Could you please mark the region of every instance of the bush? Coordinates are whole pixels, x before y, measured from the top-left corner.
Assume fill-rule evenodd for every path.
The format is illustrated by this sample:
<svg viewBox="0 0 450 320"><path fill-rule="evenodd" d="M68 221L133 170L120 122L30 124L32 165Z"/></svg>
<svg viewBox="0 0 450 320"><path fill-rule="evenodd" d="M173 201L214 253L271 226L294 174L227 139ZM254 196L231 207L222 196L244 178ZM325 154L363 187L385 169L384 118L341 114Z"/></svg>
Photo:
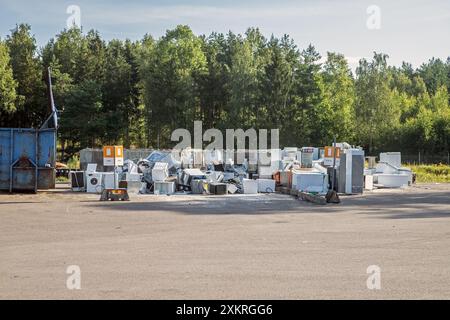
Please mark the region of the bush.
<svg viewBox="0 0 450 320"><path fill-rule="evenodd" d="M69 169L79 169L80 167L80 161L79 156L75 155L74 155L67 161L67 165Z"/></svg>
<svg viewBox="0 0 450 320"><path fill-rule="evenodd" d="M416 182L423 182L427 183L434 182L438 182L443 183L450 182L450 166L442 164L435 164L431 165L408 165L416 174Z"/></svg>

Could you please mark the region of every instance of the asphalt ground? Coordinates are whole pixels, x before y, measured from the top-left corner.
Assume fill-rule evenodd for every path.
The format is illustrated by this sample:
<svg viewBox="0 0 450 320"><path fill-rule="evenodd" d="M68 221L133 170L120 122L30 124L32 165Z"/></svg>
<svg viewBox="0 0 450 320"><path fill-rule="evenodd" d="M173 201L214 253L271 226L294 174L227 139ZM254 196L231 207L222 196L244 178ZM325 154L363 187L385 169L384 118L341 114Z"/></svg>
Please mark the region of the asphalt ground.
<svg viewBox="0 0 450 320"><path fill-rule="evenodd" d="M131 195L130 202L98 202L99 196L85 193L74 193L62 188L36 194L0 194L0 299L450 299L450 184L423 184L403 189L381 189L361 195L341 197L343 203L335 205L315 205L287 195L273 194L213 196L193 195Z"/></svg>

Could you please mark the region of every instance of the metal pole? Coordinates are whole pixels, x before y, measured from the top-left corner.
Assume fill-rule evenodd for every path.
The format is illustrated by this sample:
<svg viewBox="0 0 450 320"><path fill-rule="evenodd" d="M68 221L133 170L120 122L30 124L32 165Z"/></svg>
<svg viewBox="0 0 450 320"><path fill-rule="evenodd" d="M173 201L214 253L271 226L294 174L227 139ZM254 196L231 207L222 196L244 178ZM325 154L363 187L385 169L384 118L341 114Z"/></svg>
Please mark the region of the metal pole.
<svg viewBox="0 0 450 320"><path fill-rule="evenodd" d="M10 136L10 161L9 166L10 164L10 181L9 192L12 193L13 183L13 166L12 168L13 162L13 156L14 148L13 150L14 136L14 131L11 127Z"/></svg>
<svg viewBox="0 0 450 320"><path fill-rule="evenodd" d="M118 189L116 178L116 173L117 169L116 171L117 166L115 164L114 167L114 189Z"/></svg>
<svg viewBox="0 0 450 320"><path fill-rule="evenodd" d="M36 128L35 135L35 144L36 142L35 149L35 185L34 192L37 192L38 184L38 176L39 172L38 167L38 158L39 148L38 150L39 138L38 131Z"/></svg>
<svg viewBox="0 0 450 320"><path fill-rule="evenodd" d="M332 189L334 192L335 184L335 173L336 167L335 169L336 159L336 138L334 135L333 146L333 162L332 179Z"/></svg>

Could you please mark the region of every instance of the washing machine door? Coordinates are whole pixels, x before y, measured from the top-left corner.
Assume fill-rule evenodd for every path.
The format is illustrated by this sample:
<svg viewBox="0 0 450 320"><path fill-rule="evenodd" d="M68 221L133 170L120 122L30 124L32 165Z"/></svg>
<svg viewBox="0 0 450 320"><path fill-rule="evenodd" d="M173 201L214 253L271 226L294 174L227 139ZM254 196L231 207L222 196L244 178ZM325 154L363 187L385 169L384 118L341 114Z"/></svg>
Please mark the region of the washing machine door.
<svg viewBox="0 0 450 320"><path fill-rule="evenodd" d="M92 177L90 181L90 183L94 186L98 185L98 181L97 177Z"/></svg>

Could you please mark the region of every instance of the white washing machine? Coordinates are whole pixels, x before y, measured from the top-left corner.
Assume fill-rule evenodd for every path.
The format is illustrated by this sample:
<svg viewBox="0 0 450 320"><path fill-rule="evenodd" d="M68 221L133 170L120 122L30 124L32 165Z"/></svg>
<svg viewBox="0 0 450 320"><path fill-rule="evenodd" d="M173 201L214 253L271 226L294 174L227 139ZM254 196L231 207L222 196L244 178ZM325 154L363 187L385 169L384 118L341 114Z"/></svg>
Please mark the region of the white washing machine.
<svg viewBox="0 0 450 320"><path fill-rule="evenodd" d="M103 173L97 172L86 172L86 192L89 193L101 193L102 191L102 179Z"/></svg>

